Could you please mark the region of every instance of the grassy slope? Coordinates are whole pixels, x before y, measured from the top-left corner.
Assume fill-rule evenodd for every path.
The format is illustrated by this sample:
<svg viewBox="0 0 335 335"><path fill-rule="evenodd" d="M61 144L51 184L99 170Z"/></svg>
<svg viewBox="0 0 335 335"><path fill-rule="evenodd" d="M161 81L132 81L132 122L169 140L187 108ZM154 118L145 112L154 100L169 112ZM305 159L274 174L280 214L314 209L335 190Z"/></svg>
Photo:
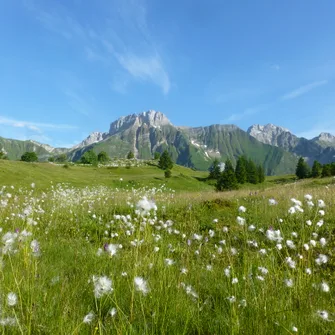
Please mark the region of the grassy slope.
<svg viewBox="0 0 335 335"><path fill-rule="evenodd" d="M193 191L202 191L211 190L212 186L198 180L197 178L203 178L207 176L206 172L195 171L181 166L174 166L172 173L172 177L168 180L164 178L163 171L154 166L132 167L130 169L124 168L104 168L77 166L72 166L67 169L62 166L46 163L30 163L0 160L0 184L4 185L18 185L27 186L34 182L38 188L44 189L49 186L51 182L56 183L69 183L74 186L80 187L98 185L115 186L113 187L123 188L127 185L140 186L159 186L165 183L167 187L177 190ZM123 179L122 183L119 178Z"/></svg>

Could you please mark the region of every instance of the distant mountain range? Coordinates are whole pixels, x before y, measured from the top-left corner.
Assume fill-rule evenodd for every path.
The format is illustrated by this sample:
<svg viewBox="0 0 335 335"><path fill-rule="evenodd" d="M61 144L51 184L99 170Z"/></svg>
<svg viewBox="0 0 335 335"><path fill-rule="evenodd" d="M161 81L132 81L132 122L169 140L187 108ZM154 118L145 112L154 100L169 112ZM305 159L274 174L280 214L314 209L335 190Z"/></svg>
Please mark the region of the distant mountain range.
<svg viewBox="0 0 335 335"><path fill-rule="evenodd" d="M35 151L41 160L46 160L50 157L65 153L70 160L77 161L87 151L93 149L97 154L101 151L106 151L110 157L125 157L129 151L133 151L136 157L142 159L150 159L156 151L161 152L167 149L176 163L200 170L206 170L215 158L222 160L231 159L234 164L240 155L245 155L263 166L268 175L290 173L294 172L298 157L303 155L310 164L315 158L322 163L330 162L335 160L335 136L327 133L323 133L311 140L295 136L287 129L270 124L264 126L258 125L252 125L246 132L234 125L214 125L203 127L182 127L173 125L163 113L154 111L150 111L137 114L128 115L112 122L108 132L95 132L91 134L83 141L70 149L64 148L56 148L33 141L23 141L0 138L0 150L6 153L9 159L19 159L25 151Z"/></svg>

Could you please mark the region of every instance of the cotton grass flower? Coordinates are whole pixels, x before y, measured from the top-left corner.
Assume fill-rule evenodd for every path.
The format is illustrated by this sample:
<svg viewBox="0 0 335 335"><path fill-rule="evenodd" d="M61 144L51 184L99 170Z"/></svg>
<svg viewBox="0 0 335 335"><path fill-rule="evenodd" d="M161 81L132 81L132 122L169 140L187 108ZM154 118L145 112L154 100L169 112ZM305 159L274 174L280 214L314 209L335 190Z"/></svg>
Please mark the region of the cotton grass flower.
<svg viewBox="0 0 335 335"><path fill-rule="evenodd" d="M323 254L319 254L318 259L317 257L315 261L317 265L319 265L326 264L328 261L328 256L327 256Z"/></svg>
<svg viewBox="0 0 335 335"><path fill-rule="evenodd" d="M88 313L85 317L84 316L83 323L88 324L89 324L94 320L95 316L93 312Z"/></svg>
<svg viewBox="0 0 335 335"><path fill-rule="evenodd" d="M275 199L271 198L271 200L270 198L268 202L270 206L273 206L278 204L278 203Z"/></svg>
<svg viewBox="0 0 335 335"><path fill-rule="evenodd" d="M293 287L293 280L291 279L285 279L284 282L286 286L290 288Z"/></svg>
<svg viewBox="0 0 335 335"><path fill-rule="evenodd" d="M242 213L246 212L246 207L242 206L240 206L238 210L241 214Z"/></svg>
<svg viewBox="0 0 335 335"><path fill-rule="evenodd" d="M325 282L324 281L320 284L320 288L322 292L326 292L326 293L330 291L330 289L329 285Z"/></svg>
<svg viewBox="0 0 335 335"><path fill-rule="evenodd" d="M148 289L147 281L145 280L141 277L135 277L134 280L135 287L137 291L142 292L145 296L149 291L149 287Z"/></svg>
<svg viewBox="0 0 335 335"><path fill-rule="evenodd" d="M111 309L108 314L113 318L115 317L117 313L117 309L114 307L112 308Z"/></svg>
<svg viewBox="0 0 335 335"><path fill-rule="evenodd" d="M17 295L15 293L11 292L9 294L8 292L7 298L7 302L8 306L13 307L17 304Z"/></svg>
<svg viewBox="0 0 335 335"><path fill-rule="evenodd" d="M328 321L329 319L329 313L327 311L323 310L318 310L317 313L318 316L324 320Z"/></svg>
<svg viewBox="0 0 335 335"><path fill-rule="evenodd" d="M112 280L107 277L108 276L103 276L99 277L93 276L94 291L94 295L96 298L100 298L107 294L108 294L113 291L112 284Z"/></svg>
<svg viewBox="0 0 335 335"><path fill-rule="evenodd" d="M318 207L320 208L324 208L326 206L324 201L320 199L318 201Z"/></svg>
<svg viewBox="0 0 335 335"><path fill-rule="evenodd" d="M245 220L245 219L239 216L237 216L236 220L239 225L242 226L244 225L246 221Z"/></svg>

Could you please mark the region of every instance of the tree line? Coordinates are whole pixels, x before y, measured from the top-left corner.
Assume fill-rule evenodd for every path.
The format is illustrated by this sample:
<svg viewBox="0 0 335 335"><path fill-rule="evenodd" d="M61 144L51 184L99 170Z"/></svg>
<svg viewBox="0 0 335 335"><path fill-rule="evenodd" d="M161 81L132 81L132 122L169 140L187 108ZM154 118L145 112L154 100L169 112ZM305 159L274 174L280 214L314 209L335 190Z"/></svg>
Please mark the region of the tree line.
<svg viewBox="0 0 335 335"><path fill-rule="evenodd" d="M296 169L296 175L298 179L326 177L335 176L335 162L330 163L322 164L316 160L313 162L312 169L307 163L302 156L300 157L297 164Z"/></svg>
<svg viewBox="0 0 335 335"><path fill-rule="evenodd" d="M228 158L225 163L219 162L216 158L210 168L208 179L215 180L216 182L215 186L218 191L231 190L238 189L241 184L249 183L254 184L263 183L265 179L265 172L262 166L257 164L251 160L244 156L240 156L237 161L235 170L233 165Z"/></svg>

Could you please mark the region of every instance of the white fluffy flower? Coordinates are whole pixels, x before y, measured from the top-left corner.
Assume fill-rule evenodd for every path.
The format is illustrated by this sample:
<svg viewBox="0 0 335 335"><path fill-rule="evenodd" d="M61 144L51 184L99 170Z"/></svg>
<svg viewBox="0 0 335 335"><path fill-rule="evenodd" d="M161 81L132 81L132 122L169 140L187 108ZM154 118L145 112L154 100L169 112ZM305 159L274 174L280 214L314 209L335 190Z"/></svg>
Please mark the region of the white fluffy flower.
<svg viewBox="0 0 335 335"><path fill-rule="evenodd" d="M308 194L307 194L304 196L305 200L310 201L313 199L312 195Z"/></svg>
<svg viewBox="0 0 335 335"><path fill-rule="evenodd" d="M319 254L318 258L315 261L317 265L319 265L327 263L328 259L328 256L327 256L323 254Z"/></svg>
<svg viewBox="0 0 335 335"><path fill-rule="evenodd" d="M238 210L241 214L242 213L246 212L246 207L242 206L240 206Z"/></svg>
<svg viewBox="0 0 335 335"><path fill-rule="evenodd" d="M293 241L289 240L288 241L287 239L286 244L290 249L295 249L295 245Z"/></svg>
<svg viewBox="0 0 335 335"><path fill-rule="evenodd" d="M145 280L141 277L136 277L134 278L134 282L136 289L136 290L142 292L145 296L149 291L149 289L146 280Z"/></svg>
<svg viewBox="0 0 335 335"><path fill-rule="evenodd" d="M239 216L237 216L236 220L239 225L242 226L245 224L245 219Z"/></svg>
<svg viewBox="0 0 335 335"><path fill-rule="evenodd" d="M270 229L266 231L266 235L268 239L272 241L280 242L284 239L281 237L281 233L280 230L274 230Z"/></svg>
<svg viewBox="0 0 335 335"><path fill-rule="evenodd" d="M320 289L324 292L329 292L330 288L328 284L327 283L323 281L320 286Z"/></svg>
<svg viewBox="0 0 335 335"><path fill-rule="evenodd" d="M112 280L110 279L106 276L97 277L93 276L94 290L94 295L96 298L100 298L105 295L113 291L112 284Z"/></svg>
<svg viewBox="0 0 335 335"><path fill-rule="evenodd" d="M145 196L140 200L139 200L136 206L138 210L139 210L142 215L146 215L147 214L152 210L156 211L157 210L157 206L156 205L152 200L148 200L146 196Z"/></svg>
<svg viewBox="0 0 335 335"><path fill-rule="evenodd" d="M117 313L117 309L115 307L111 308L111 310L109 311L109 315L112 317L114 317Z"/></svg>
<svg viewBox="0 0 335 335"><path fill-rule="evenodd" d="M233 278L232 280L232 284L237 284L238 282L238 278Z"/></svg>
<svg viewBox="0 0 335 335"><path fill-rule="evenodd" d="M88 324L90 324L93 320L95 316L93 312L88 313L85 317L84 316L83 323Z"/></svg>
<svg viewBox="0 0 335 335"><path fill-rule="evenodd" d="M284 282L287 287L293 287L293 280L291 279L285 279Z"/></svg>
<svg viewBox="0 0 335 335"><path fill-rule="evenodd" d="M329 314L327 311L323 310L324 311L318 310L317 313L317 315L323 319L324 320L328 320Z"/></svg>
<svg viewBox="0 0 335 335"><path fill-rule="evenodd" d="M17 303L17 295L15 293L11 292L9 294L8 292L7 298L7 302L8 306L11 306L12 307L16 305Z"/></svg>
<svg viewBox="0 0 335 335"><path fill-rule="evenodd" d="M286 262L289 267L293 269L296 267L296 262L294 260L293 261L291 257L286 257Z"/></svg>
<svg viewBox="0 0 335 335"><path fill-rule="evenodd" d="M324 247L326 244L327 243L325 238L321 238L320 241L319 240L321 246Z"/></svg>
<svg viewBox="0 0 335 335"><path fill-rule="evenodd" d="M324 201L320 199L318 201L318 207L320 208L324 208L326 206Z"/></svg>
<svg viewBox="0 0 335 335"><path fill-rule="evenodd" d="M272 205L277 205L278 203L275 199L271 198L273 199L269 199L268 203L269 201L269 205L274 206Z"/></svg>

